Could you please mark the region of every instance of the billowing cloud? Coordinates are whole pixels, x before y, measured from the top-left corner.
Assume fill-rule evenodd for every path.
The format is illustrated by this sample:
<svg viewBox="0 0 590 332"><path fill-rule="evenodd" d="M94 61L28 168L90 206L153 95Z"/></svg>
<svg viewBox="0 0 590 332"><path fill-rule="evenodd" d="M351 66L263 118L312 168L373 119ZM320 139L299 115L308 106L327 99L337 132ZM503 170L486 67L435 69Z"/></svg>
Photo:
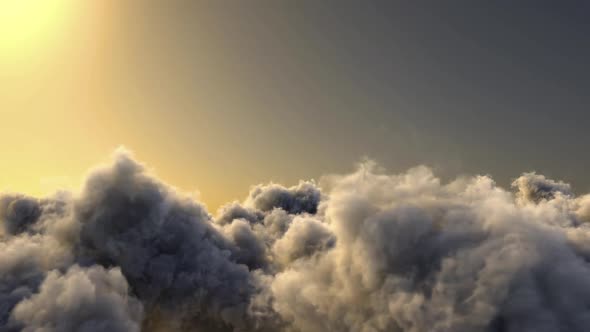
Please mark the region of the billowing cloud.
<svg viewBox="0 0 590 332"><path fill-rule="evenodd" d="M0 200L0 217L3 221L2 225L6 234L14 235L26 231L28 227L34 224L41 213L39 201L33 198L20 195L4 195Z"/></svg>
<svg viewBox="0 0 590 332"><path fill-rule="evenodd" d="M317 252L322 252L330 248L334 245L336 240L327 225L318 220L298 217L296 217L293 221L288 230L282 238L275 242L272 248L274 254L278 261L284 264L288 264L299 258L308 257Z"/></svg>
<svg viewBox="0 0 590 332"><path fill-rule="evenodd" d="M296 186L286 188L278 184L260 185L253 187L245 203L249 207L254 208L264 212L270 211L274 208L280 208L292 214L307 213L315 213L321 197L321 193L317 187L313 182L306 182L302 181Z"/></svg>
<svg viewBox="0 0 590 332"><path fill-rule="evenodd" d="M536 173L532 172L533 173L523 173L520 177L513 181L512 186L518 188L518 195L521 200L525 202L531 202L536 203L543 199L548 200L554 198L557 194L566 195L571 195L571 190L570 185L560 181L554 181Z"/></svg>
<svg viewBox="0 0 590 332"><path fill-rule="evenodd" d="M513 182L514 192L498 187L490 177L479 176L443 183L426 167L418 167L397 175L386 174L367 162L351 174L325 177L321 188L314 182L301 182L292 188L273 184L254 186L243 202L230 202L213 216L200 203L161 182L127 152L118 151L110 164L92 170L79 193L60 193L41 199L6 193L0 199L0 331L268 331L301 332L338 331L373 332L385 331L416 332L428 331L447 332L586 331L590 323L590 196L575 197L568 184L533 173L525 173Z"/></svg>
<svg viewBox="0 0 590 332"><path fill-rule="evenodd" d="M11 322L26 332L41 331L66 331L97 332L101 331L128 332L140 331L142 316L142 306L140 302L128 294L128 285L119 268L108 270L98 266L83 269L75 265L63 275L57 271L50 272L41 285L37 293L20 302L12 311Z"/></svg>

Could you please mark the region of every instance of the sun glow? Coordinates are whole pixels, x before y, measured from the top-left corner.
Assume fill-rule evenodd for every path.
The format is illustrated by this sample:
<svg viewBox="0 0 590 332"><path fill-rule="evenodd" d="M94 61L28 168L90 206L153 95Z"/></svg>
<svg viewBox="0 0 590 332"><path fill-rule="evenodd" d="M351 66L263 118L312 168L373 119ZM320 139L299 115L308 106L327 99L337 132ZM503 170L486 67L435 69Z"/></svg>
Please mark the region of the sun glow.
<svg viewBox="0 0 590 332"><path fill-rule="evenodd" d="M68 13L74 3L72 0L0 0L0 51L3 56L21 56L29 52L33 52L39 50L44 46L54 41L56 36L63 30L65 22L68 17Z"/></svg>

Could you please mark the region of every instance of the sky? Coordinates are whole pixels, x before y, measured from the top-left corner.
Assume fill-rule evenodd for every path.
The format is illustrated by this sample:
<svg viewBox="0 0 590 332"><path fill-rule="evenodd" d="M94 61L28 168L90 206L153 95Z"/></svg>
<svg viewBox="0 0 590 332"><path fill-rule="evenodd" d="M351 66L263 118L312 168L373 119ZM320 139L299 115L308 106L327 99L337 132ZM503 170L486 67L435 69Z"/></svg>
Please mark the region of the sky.
<svg viewBox="0 0 590 332"><path fill-rule="evenodd" d="M430 166L443 180L465 174L490 174L504 186L525 171L535 171L571 183L576 193L590 189L586 170L590 157L584 151L590 139L588 107L589 101L590 5L583 1L547 2L543 1L446 2L344 1L143 1L7 0L0 2L0 148L0 189L44 195L61 188L78 187L89 167L107 159L114 149L123 144L168 182L187 192L199 192L202 201L214 210L223 202L244 198L252 184L273 181L291 185L326 174L350 171L360 161L370 158L394 173L421 164Z"/></svg>
<svg viewBox="0 0 590 332"><path fill-rule="evenodd" d="M588 132L590 3L579 1L407 1L53 0L0 0L0 331L159 332L425 332L586 332L590 323L590 178L586 177Z"/></svg>

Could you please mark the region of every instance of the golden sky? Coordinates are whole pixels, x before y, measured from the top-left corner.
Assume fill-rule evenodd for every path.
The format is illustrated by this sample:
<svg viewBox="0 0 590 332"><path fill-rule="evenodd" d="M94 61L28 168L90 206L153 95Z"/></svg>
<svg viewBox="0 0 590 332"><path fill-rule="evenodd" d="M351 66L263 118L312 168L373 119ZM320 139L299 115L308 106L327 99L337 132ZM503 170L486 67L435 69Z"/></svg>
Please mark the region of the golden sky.
<svg viewBox="0 0 590 332"><path fill-rule="evenodd" d="M164 152L167 136L173 135L173 131L150 131L164 126L158 117L150 116L149 100L139 91L134 91L134 71L122 67L127 58L133 58L135 50L124 46L127 28L123 23L124 8L109 1L42 0L1 0L0 5L0 112L2 124L0 132L0 149L2 156L0 167L0 189L14 191L22 191L35 195L45 195L61 188L77 188L88 168L106 159L117 146L124 145L136 152L140 158L157 168L156 172L188 191L197 190L196 181L208 186L207 176L193 176L191 172L205 170L193 165L189 167L181 158L168 158L177 151ZM210 199L214 206L223 200Z"/></svg>
<svg viewBox="0 0 590 332"><path fill-rule="evenodd" d="M218 75L219 66L232 67L232 61L222 64L217 62L223 46L201 24L211 24L211 18L197 11L180 26L170 25L176 21L174 15L182 11L182 5L160 9L160 2L48 0L0 0L0 112L2 124L0 132L0 190L25 192L34 195L45 195L62 188L75 189L79 186L87 169L108 158L115 148L123 144L156 171L159 176L185 191L200 192L202 200L214 209L229 200L244 198L251 184L273 180L295 183L300 176L295 172L289 177L269 174L264 166L264 158L254 158L248 149L236 149L253 135L239 128L248 121L236 106L243 78ZM187 45L174 38L187 38L195 43ZM187 66L193 71L185 75ZM179 32L187 30L186 37ZM222 131L234 133L225 136Z"/></svg>
<svg viewBox="0 0 590 332"><path fill-rule="evenodd" d="M100 39L107 26L103 23L99 8L87 2L68 0L2 0L0 4L0 111L2 124L0 132L0 149L2 156L0 167L0 186L4 189L24 191L38 195L53 191L56 186L70 186L75 182L72 178L80 176L83 169L107 151L104 135L99 136L98 132L105 129L101 111L105 107L103 91L100 87L103 81L100 55L103 44Z"/></svg>

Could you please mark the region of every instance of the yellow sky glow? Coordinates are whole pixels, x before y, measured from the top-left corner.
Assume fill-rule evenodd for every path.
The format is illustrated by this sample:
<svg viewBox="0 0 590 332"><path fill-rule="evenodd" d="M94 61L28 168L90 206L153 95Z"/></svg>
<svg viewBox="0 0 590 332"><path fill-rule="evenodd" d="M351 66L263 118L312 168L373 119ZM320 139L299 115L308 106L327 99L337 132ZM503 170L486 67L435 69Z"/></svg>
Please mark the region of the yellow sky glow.
<svg viewBox="0 0 590 332"><path fill-rule="evenodd" d="M289 185L309 176L298 175L311 170L308 163L292 163L275 153L255 153L272 150L283 143L264 139L265 132L253 130L253 113L263 117L276 107L255 100L245 81L246 73L238 73L234 70L242 66L240 57L233 58L227 47L228 35L224 29L211 29L223 22L215 13L198 10L197 2L178 2L168 6L166 1L0 0L0 191L16 191L38 196L48 195L58 189L78 189L88 169L108 159L114 149L122 145L133 151L139 160L151 167L160 178L186 192L198 192L211 211L227 201L245 198L250 185L274 180ZM274 126L289 126L289 121L274 122ZM268 171L271 166L275 167L275 176ZM180 14L190 12L190 17Z"/></svg>
<svg viewBox="0 0 590 332"><path fill-rule="evenodd" d="M213 209L227 200L227 193L220 193L217 184L207 176L216 170L204 171L179 160L171 160L170 153L178 153L165 146L168 135L153 130L162 126L161 120L146 115L152 103L143 91L122 91L115 86L121 82L131 87L136 83L127 77L126 68L115 63L136 56L135 51L120 43L118 32L127 30L122 15L130 15L118 1L39 0L0 0L0 191L14 191L42 197L61 189L75 190L79 188L88 169L106 160L117 146L124 145L135 152L139 158L155 170L159 176L187 192L194 192L203 186L210 189L208 203Z"/></svg>
<svg viewBox="0 0 590 332"><path fill-rule="evenodd" d="M0 151L2 158L0 165L0 190L21 191L35 195L44 195L60 188L69 188L79 184L79 178L90 162L100 154L92 143L96 139L86 135L94 124L89 113L99 100L96 88L97 81L92 76L93 67L96 63L92 45L84 42L92 34L98 32L98 17L85 2L70 0L0 0L0 123Z"/></svg>
<svg viewBox="0 0 590 332"><path fill-rule="evenodd" d="M72 9L72 0L0 0L0 44L2 55L6 57L26 57L31 52L43 52L45 47L50 43L55 42L54 38L63 33L64 23L68 18L69 10Z"/></svg>

